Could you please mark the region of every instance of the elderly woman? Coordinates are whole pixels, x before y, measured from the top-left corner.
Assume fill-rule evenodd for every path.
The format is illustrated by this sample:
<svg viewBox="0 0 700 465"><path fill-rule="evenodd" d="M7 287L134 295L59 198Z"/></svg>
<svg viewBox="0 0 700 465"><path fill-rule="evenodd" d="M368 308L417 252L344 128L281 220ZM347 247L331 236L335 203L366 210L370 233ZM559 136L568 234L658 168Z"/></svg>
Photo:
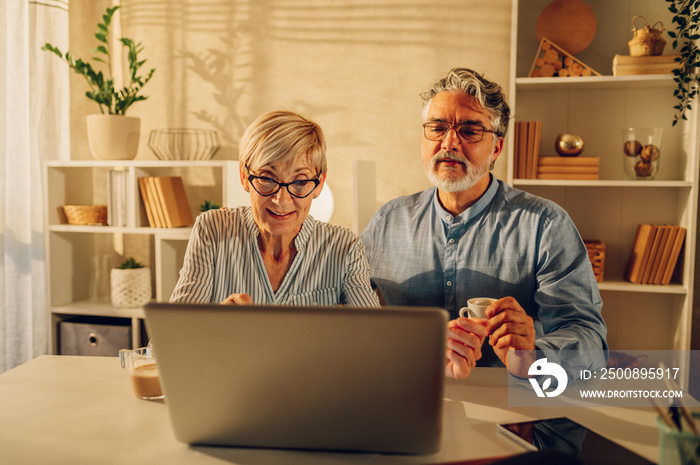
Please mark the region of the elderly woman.
<svg viewBox="0 0 700 465"><path fill-rule="evenodd" d="M197 218L189 242L179 280L171 297L170 302L226 303L241 304L328 305L379 306L378 298L371 287L369 266L361 239L347 229L317 221L308 215L313 200L319 195L325 182L327 169L325 140L321 128L315 123L290 111L272 111L262 115L247 128L240 142L240 180L245 190L250 193L251 206L208 211Z"/></svg>

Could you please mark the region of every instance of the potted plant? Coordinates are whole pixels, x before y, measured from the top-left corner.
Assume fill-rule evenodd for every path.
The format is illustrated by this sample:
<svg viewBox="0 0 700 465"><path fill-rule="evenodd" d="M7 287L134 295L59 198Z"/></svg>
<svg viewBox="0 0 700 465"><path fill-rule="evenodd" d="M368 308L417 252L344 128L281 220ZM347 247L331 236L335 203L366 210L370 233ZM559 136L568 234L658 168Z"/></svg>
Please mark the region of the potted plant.
<svg viewBox="0 0 700 465"><path fill-rule="evenodd" d="M151 300L151 277L149 268L138 262L133 257L129 257L118 266L112 269L110 274L111 288L111 297L112 305L119 307L134 307L143 306Z"/></svg>
<svg viewBox="0 0 700 465"><path fill-rule="evenodd" d="M674 77L677 87L674 94L679 103L673 107L676 111L673 126L677 124L679 120L687 120L686 110L691 110L691 104L697 95L700 76L697 72L697 68L700 64L700 50L696 42L700 37L700 24L697 19L700 12L700 0L665 0L669 3L668 8L673 15L672 22L676 27L675 31L669 30L668 34L673 39L672 46L674 50L678 49L680 56L675 60L680 63L678 68L673 71Z"/></svg>
<svg viewBox="0 0 700 465"><path fill-rule="evenodd" d="M126 111L135 103L148 98L139 94L156 70L152 69L144 75L141 74L141 68L147 60L140 60L138 55L143 49L142 45L128 38L119 38L122 46L128 48L129 80L122 89L115 89L115 80L112 74L112 52L110 44L110 25L114 14L120 7L116 6L107 9L97 27L95 37L99 42L98 46L91 51L95 56L91 57L92 61L101 63L107 67L107 76L101 71L96 71L90 63L81 59L77 59L68 51L64 54L56 47L47 42L41 49L54 53L74 71L84 77L89 87L86 96L97 103L101 113L87 116L89 146L94 157L102 159L132 159L136 156L140 131L140 119L125 116Z"/></svg>
<svg viewBox="0 0 700 465"><path fill-rule="evenodd" d="M209 210L216 209L220 209L221 205L213 201L206 199L200 206L200 212L205 212Z"/></svg>

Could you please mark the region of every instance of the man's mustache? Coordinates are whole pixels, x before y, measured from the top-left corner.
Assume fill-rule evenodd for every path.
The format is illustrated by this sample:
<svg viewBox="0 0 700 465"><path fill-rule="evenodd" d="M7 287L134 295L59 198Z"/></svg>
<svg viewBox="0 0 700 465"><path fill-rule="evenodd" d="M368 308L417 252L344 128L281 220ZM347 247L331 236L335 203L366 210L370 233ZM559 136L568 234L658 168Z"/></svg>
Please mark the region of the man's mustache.
<svg viewBox="0 0 700 465"><path fill-rule="evenodd" d="M449 152L443 151L445 152L440 152L433 156L432 160L431 160L433 167L437 165L437 163L444 160L448 160L453 161L467 165L468 163L467 159Z"/></svg>

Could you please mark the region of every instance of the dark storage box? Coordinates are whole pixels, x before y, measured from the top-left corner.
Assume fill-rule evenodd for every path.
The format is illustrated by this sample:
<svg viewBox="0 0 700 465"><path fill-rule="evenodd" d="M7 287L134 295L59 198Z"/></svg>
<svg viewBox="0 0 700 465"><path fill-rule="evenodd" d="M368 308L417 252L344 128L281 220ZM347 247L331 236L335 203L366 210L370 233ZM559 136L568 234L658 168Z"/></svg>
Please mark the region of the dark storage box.
<svg viewBox="0 0 700 465"><path fill-rule="evenodd" d="M59 354L64 355L117 356L118 350L126 348L131 349L132 331L130 319L107 318L76 318L59 322Z"/></svg>

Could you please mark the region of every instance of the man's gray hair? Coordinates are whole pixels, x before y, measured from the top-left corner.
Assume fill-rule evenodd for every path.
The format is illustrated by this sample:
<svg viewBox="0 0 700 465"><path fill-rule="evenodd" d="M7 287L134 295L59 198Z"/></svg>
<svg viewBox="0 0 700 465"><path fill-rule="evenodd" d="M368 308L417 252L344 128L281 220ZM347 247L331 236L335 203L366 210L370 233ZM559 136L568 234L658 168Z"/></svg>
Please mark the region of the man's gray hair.
<svg viewBox="0 0 700 465"><path fill-rule="evenodd" d="M500 85L488 80L473 70L466 68L453 68L446 77L435 83L431 89L421 94L424 103L423 120L427 119L427 112L433 98L439 93L448 92L463 93L473 97L490 115L492 128L500 138L504 138L507 132L510 116L510 109Z"/></svg>

